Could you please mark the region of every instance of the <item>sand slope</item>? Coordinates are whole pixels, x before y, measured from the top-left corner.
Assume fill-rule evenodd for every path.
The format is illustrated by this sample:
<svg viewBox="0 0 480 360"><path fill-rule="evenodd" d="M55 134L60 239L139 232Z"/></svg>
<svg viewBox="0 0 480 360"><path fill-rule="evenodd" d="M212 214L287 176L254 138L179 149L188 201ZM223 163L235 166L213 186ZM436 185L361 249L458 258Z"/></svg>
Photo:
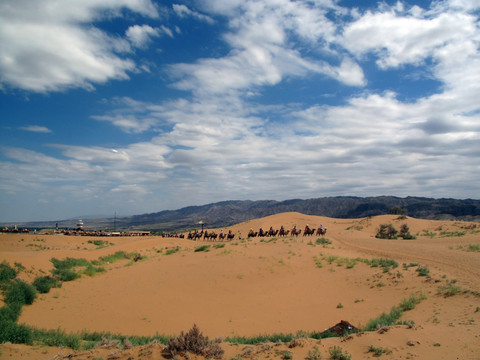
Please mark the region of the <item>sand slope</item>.
<svg viewBox="0 0 480 360"><path fill-rule="evenodd" d="M382 358L456 359L478 359L480 352L480 280L480 252L466 251L469 245L480 245L480 225L466 222L429 221L409 218L400 220L397 215L360 219L335 219L292 213L285 213L254 220L224 229L233 231L238 236L223 247L215 248L218 243L158 237L102 238L113 244L101 249L87 242L92 238L60 236L0 234L0 257L10 263L19 262L27 269L19 275L28 281L52 269L51 258L62 259L68 257L95 259L121 250L140 253L145 258L135 263L124 260L108 265L105 273L64 283L62 287L40 296L33 305L24 307L19 322L42 328L53 329L59 328L75 332L85 329L135 335L176 334L197 324L204 333L212 338L238 335L242 336L303 331L321 331L344 319L359 327L412 295L422 293L428 297L413 310L405 313L401 320L416 322L414 327L396 326L383 333L371 332L345 339L306 340L303 347L288 348L288 344L247 347L222 343L226 360L239 354L245 357L262 358L282 357L282 351L291 351L295 359L304 358L315 345L328 359L328 349L335 345L349 351L353 359L374 358L368 351L369 345L388 349L391 354L383 354ZM238 239L239 232L244 238L249 229L291 227L295 225L302 230L307 223L313 228L321 224L328 229L325 237L332 242L328 246L315 245L317 236ZM117 349L97 349L75 354L86 358L117 356L121 358L160 358L161 345L153 344L148 352L144 347L121 352ZM20 345L0 345L2 359L21 353L25 359L49 359L60 353L66 355L74 353L67 349L36 349ZM417 240L383 240L374 238L379 225L390 223L397 228L406 223ZM383 258L395 259L401 266L387 273L359 261L349 268L340 260L358 258ZM452 280L466 292L449 298L438 294L439 287ZM431 277L418 276L417 267L404 268L402 264L416 263L429 268ZM211 244L208 252L194 252L197 247ZM178 246L181 250L170 255L165 253Z"/></svg>

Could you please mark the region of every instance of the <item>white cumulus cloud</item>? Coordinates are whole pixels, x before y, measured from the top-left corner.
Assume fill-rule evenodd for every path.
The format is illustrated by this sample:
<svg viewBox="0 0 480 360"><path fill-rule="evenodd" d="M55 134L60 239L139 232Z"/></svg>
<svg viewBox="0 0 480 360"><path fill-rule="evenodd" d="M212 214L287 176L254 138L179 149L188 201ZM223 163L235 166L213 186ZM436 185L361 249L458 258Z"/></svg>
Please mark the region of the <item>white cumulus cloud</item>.
<svg viewBox="0 0 480 360"><path fill-rule="evenodd" d="M128 28L126 32L127 37L133 46L141 48L145 47L150 42L152 37L156 37L160 36L160 30L156 28L152 28L151 26L147 25L135 25Z"/></svg>
<svg viewBox="0 0 480 360"><path fill-rule="evenodd" d="M116 1L94 0L90 1L76 0L69 1L49 0L40 1L32 0L3 0L0 4L0 85L37 92L57 91L73 87L91 88L96 83L103 83L111 79L128 79L128 72L135 69L135 63L122 55L130 50L129 43L125 40L111 35L89 24L102 18L122 16L122 10L127 10L151 17L158 17L157 9L150 0L120 0Z"/></svg>

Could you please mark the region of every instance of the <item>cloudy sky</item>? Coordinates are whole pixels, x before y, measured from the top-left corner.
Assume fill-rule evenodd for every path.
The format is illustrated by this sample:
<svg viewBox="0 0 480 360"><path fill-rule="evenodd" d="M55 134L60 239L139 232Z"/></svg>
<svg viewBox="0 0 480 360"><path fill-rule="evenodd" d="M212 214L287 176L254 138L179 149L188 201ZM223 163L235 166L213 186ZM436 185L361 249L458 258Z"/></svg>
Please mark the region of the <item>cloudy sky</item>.
<svg viewBox="0 0 480 360"><path fill-rule="evenodd" d="M119 216L145 213L228 200L309 198L346 195L363 196L381 195L468 198L480 198L480 9L479 0L414 1L290 0L88 0L1 0L0 9L0 221L58 220L87 215Z"/></svg>

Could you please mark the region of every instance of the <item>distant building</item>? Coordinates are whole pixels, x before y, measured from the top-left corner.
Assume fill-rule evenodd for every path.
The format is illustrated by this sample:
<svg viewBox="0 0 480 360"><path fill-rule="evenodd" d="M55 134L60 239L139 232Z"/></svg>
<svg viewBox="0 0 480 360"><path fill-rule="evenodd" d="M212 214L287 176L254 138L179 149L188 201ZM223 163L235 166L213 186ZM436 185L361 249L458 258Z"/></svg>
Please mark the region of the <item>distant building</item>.
<svg viewBox="0 0 480 360"><path fill-rule="evenodd" d="M83 230L84 224L82 220L78 220L77 224L76 225L76 230Z"/></svg>

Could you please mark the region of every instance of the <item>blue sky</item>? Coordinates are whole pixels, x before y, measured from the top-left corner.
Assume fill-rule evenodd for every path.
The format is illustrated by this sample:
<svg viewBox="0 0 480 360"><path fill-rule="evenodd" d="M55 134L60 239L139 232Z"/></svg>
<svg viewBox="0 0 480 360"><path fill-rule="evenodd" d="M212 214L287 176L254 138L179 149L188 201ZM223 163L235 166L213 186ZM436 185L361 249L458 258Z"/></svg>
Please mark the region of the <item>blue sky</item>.
<svg viewBox="0 0 480 360"><path fill-rule="evenodd" d="M160 211L226 200L310 198L347 195L362 196L385 195L466 198L480 198L480 5L477 0L421 1L364 1L220 0L198 1L110 0L2 0L0 8L0 221L58 220L87 215L119 216Z"/></svg>

